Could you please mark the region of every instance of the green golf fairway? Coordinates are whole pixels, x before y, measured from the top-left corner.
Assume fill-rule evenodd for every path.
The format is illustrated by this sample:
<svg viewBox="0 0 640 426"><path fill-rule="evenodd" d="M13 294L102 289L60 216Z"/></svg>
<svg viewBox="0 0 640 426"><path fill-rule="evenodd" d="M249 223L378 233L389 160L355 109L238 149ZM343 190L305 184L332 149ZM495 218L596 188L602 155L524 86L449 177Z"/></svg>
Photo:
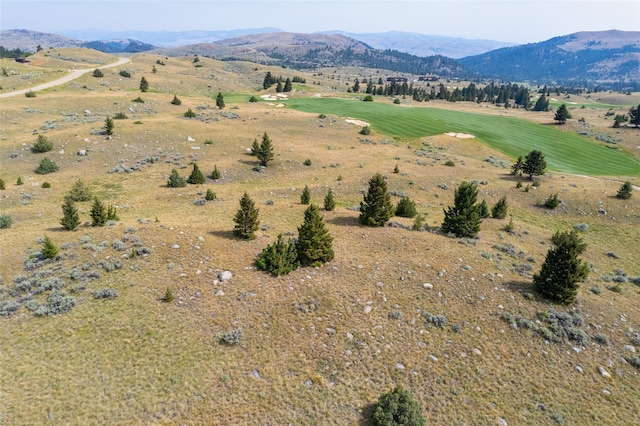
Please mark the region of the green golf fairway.
<svg viewBox="0 0 640 426"><path fill-rule="evenodd" d="M601 176L633 176L640 175L640 161L620 152L592 142L577 135L559 131L553 127L529 122L521 119L431 108L415 107L403 107L381 103L332 98L306 98L290 100L289 106L296 110L313 113L320 113L357 118L371 123L371 128L390 137L403 138L417 138L451 132L469 133L475 135L478 141L507 155L514 159L521 155L524 156L534 149L540 150L545 156L549 169L570 173Z"/></svg>

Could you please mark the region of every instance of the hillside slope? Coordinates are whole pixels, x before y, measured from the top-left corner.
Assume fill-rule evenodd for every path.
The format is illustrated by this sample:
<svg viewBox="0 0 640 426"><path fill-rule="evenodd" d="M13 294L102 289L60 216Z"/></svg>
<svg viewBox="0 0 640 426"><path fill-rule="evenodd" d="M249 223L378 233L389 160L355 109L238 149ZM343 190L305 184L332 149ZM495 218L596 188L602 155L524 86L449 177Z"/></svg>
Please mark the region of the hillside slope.
<svg viewBox="0 0 640 426"><path fill-rule="evenodd" d="M582 32L553 38L543 42L505 48L458 60L462 65L482 76L506 79L512 81L529 81L541 83L578 84L586 82L616 82L637 83L640 79L640 32L628 32L612 30L599 32Z"/></svg>
<svg viewBox="0 0 640 426"><path fill-rule="evenodd" d="M132 53L146 51L155 48L153 45L139 41L130 39L99 40L97 41L84 41L72 39L61 35L21 29L12 29L0 31L0 45L9 50L18 48L23 51L32 52L36 52L39 45L42 49L55 48L69 48L84 47L93 49L107 53Z"/></svg>

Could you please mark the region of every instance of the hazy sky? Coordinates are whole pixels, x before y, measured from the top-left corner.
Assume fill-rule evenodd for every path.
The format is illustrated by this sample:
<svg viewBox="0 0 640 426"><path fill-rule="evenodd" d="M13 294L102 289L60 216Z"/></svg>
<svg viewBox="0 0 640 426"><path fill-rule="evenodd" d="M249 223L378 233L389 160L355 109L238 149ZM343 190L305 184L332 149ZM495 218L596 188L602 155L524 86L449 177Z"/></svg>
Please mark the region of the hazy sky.
<svg viewBox="0 0 640 426"><path fill-rule="evenodd" d="M46 32L89 29L122 30L227 30L243 28L275 27L292 32L311 32L337 29L357 33L395 30L476 39L488 39L518 43L536 42L580 31L596 31L614 29L640 32L640 0L557 0L553 1L527 0L398 0L394 1L362 0L242 0L226 1L156 0L88 0L78 1L56 0L0 0L0 29L27 29Z"/></svg>

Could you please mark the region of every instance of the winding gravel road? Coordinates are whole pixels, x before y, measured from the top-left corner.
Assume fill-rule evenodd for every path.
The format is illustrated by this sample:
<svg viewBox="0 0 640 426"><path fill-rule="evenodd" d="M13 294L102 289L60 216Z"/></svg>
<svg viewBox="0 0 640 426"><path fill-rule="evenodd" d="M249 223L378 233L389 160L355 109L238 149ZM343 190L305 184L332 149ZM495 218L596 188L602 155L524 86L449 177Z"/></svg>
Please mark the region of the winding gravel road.
<svg viewBox="0 0 640 426"><path fill-rule="evenodd" d="M23 95L29 91L39 91L60 85L76 79L85 74L94 71L95 67L90 69L74 70L70 70L70 73L63 77L31 88L23 89L11 92L0 94L0 98L4 98ZM130 62L130 58L122 58L114 63L99 67L97 68L104 69L120 66Z"/></svg>

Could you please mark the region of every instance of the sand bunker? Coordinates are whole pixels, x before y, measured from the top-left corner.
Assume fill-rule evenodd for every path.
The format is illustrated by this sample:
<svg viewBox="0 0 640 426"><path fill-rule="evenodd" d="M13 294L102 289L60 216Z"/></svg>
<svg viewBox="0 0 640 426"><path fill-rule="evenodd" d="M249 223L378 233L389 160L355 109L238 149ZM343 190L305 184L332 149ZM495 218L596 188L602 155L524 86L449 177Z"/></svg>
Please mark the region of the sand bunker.
<svg viewBox="0 0 640 426"><path fill-rule="evenodd" d="M445 135L462 139L474 139L476 135L461 133L447 132L449 133L445 133Z"/></svg>
<svg viewBox="0 0 640 426"><path fill-rule="evenodd" d="M370 123L360 120L348 118L344 120L346 121L345 122L352 124L353 124L364 127L366 126L370 126Z"/></svg>
<svg viewBox="0 0 640 426"><path fill-rule="evenodd" d="M288 95L280 93L276 93L278 94L271 94L263 95L260 97L264 100L271 101L288 100Z"/></svg>

